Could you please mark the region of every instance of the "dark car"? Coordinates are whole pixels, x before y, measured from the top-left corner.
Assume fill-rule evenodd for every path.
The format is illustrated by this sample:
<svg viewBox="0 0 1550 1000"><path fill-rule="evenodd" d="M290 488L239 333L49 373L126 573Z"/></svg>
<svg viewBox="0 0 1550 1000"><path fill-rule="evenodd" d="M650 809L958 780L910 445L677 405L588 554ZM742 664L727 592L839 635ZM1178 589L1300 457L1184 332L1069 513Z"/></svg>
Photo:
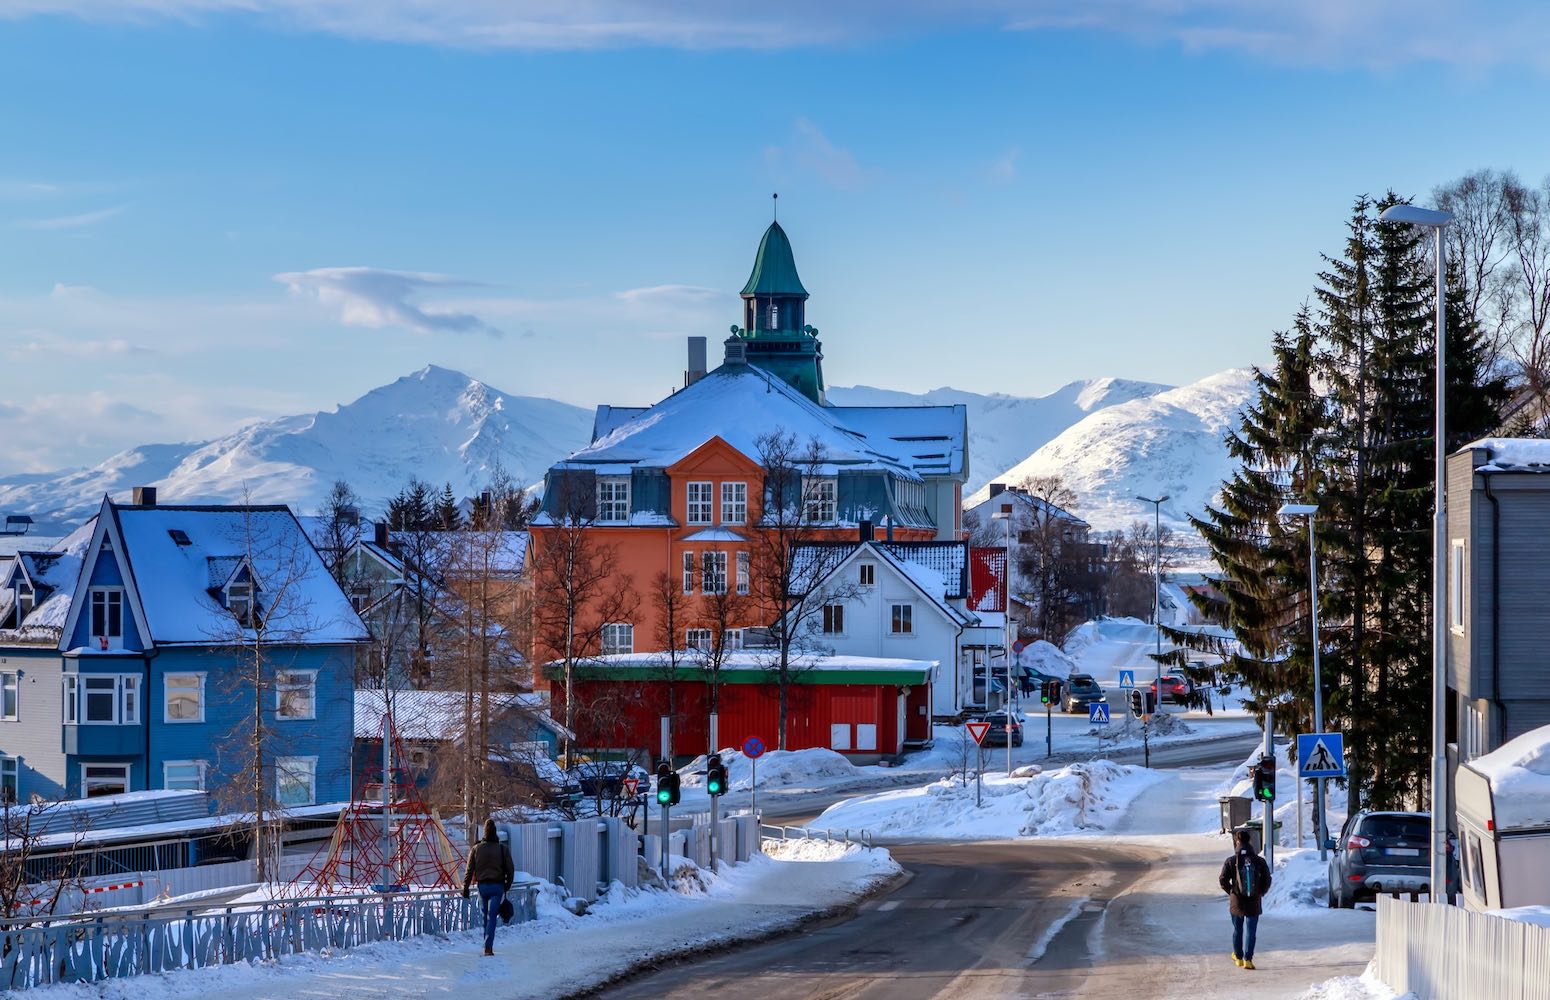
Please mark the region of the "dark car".
<svg viewBox="0 0 1550 1000"><path fill-rule="evenodd" d="M1188 704L1190 694L1193 689L1191 682L1185 676L1174 674L1164 674L1160 679L1162 692L1161 699L1167 699L1178 705ZM1158 680L1154 680L1149 687L1154 697L1158 699Z"/></svg>
<svg viewBox="0 0 1550 1000"><path fill-rule="evenodd" d="M1381 892L1430 892L1430 818L1428 813L1362 811L1349 818L1335 844L1328 866L1329 906L1333 908L1351 908L1358 900L1370 900Z"/></svg>
<svg viewBox="0 0 1550 1000"><path fill-rule="evenodd" d="M649 777L644 769L622 761L597 761L577 765L571 769L570 773L581 795L609 799L621 797L624 777L635 777L642 788L649 784Z"/></svg>
<svg viewBox="0 0 1550 1000"><path fill-rule="evenodd" d="M996 713L983 716L980 720L990 725L981 746L1005 746L1007 742L1007 716L1003 713ZM1015 747L1023 746L1023 733L1021 723L1014 716L1011 722L1011 744Z"/></svg>
<svg viewBox="0 0 1550 1000"><path fill-rule="evenodd" d="M1062 707L1064 712L1073 713L1086 711L1089 705L1096 702L1106 702L1105 692L1092 676L1087 674L1072 674L1066 683L1063 690Z"/></svg>

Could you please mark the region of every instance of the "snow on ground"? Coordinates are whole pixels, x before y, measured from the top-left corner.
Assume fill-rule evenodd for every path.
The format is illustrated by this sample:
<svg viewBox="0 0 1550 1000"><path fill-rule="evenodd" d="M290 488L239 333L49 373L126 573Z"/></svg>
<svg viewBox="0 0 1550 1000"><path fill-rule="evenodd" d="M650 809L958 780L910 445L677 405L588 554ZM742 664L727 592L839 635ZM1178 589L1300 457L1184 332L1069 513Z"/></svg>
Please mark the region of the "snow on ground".
<svg viewBox="0 0 1550 1000"><path fill-rule="evenodd" d="M225 1000L306 1000L345 997L355 1000L472 995L484 1000L562 997L602 986L632 969L713 945L766 936L795 928L818 915L848 906L896 876L900 869L885 850L819 842L771 845L768 855L713 875L677 858L672 890L627 890L618 884L582 918L562 908L564 893L548 885L539 898L539 921L498 929L494 958L482 957L479 931L379 943L348 951L308 953L265 964L243 964L110 981L94 985L57 985L28 991L48 1000L164 1000L218 995Z"/></svg>
<svg viewBox="0 0 1550 1000"><path fill-rule="evenodd" d="M1298 1000L1417 1000L1417 995L1411 991L1400 995L1369 971L1359 976L1341 976L1315 985L1302 995Z"/></svg>
<svg viewBox="0 0 1550 1000"><path fill-rule="evenodd" d="M1537 905L1489 910L1483 911L1489 914L1508 919L1534 924L1538 926L1550 928L1550 906Z"/></svg>
<svg viewBox="0 0 1550 1000"><path fill-rule="evenodd" d="M983 805L977 806L974 780L943 779L924 786L855 797L830 807L810 825L818 828L864 830L875 837L921 840L980 840L1089 834L1101 832L1114 822L1137 794L1160 779L1159 772L1096 760L1042 773L1030 766L1030 776L985 775L981 792Z"/></svg>
<svg viewBox="0 0 1550 1000"><path fill-rule="evenodd" d="M819 787L839 781L849 781L866 776L866 772L852 764L844 755L824 747L792 751L769 750L756 760L758 788ZM721 751L722 764L726 767L729 791L745 791L752 787L755 774L755 763L740 751L728 748ZM704 786L707 757L702 755L680 770L682 786L698 788Z"/></svg>

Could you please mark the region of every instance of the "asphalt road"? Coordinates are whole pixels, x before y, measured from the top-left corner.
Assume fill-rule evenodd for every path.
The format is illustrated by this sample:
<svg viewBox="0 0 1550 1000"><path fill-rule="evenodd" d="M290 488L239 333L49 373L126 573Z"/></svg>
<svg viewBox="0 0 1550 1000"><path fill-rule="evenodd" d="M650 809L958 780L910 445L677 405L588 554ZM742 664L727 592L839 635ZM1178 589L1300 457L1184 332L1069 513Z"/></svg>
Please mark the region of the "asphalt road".
<svg viewBox="0 0 1550 1000"><path fill-rule="evenodd" d="M769 1000L912 1000L930 998L1055 997L1081 994L1095 964L1088 945L1110 901L1147 873L1155 857L1140 849L1029 842L889 846L911 877L899 889L864 904L857 914L771 941L689 964L675 965L612 987L599 994L610 998L715 998L746 996Z"/></svg>

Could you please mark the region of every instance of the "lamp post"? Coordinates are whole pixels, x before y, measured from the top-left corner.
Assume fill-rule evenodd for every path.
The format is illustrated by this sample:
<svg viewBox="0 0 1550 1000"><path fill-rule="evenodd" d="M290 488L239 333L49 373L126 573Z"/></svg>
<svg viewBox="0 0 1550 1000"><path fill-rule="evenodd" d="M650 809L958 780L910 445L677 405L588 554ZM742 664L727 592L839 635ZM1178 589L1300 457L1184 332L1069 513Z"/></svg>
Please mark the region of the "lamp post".
<svg viewBox="0 0 1550 1000"><path fill-rule="evenodd" d="M1323 733L1323 693L1321 681L1317 599L1318 593L1316 558L1315 525L1318 504L1283 504L1278 512L1281 517L1306 516L1308 523L1310 566L1310 604L1313 680L1313 724L1315 733ZM1321 862L1327 860L1325 821L1325 787L1323 778L1315 778L1315 828Z"/></svg>
<svg viewBox="0 0 1550 1000"><path fill-rule="evenodd" d="M1446 558L1446 502L1445 297L1446 248L1443 232L1452 218L1451 213L1402 204L1386 208L1380 216L1384 221L1414 225L1433 230L1435 241L1435 332L1436 342L1434 459L1433 580L1432 608L1433 644L1431 799L1431 898L1435 901L1447 896L1446 808L1446 636L1443 610L1447 601Z"/></svg>
<svg viewBox="0 0 1550 1000"><path fill-rule="evenodd" d="M992 513L992 519L1004 521L1006 528L1005 538L1006 560L1005 576L1006 582L1006 595L1004 605L1004 654L1006 665L1006 688L1004 697L1007 775L1010 779L1013 771L1012 754L1012 729L1013 717L1012 708L1013 674L1012 663L1014 635L1011 614L1012 602L1013 548L1013 504L1004 502L1000 511Z"/></svg>
<svg viewBox="0 0 1550 1000"><path fill-rule="evenodd" d="M1169 495L1163 495L1155 499L1137 495L1135 499L1154 506L1154 531L1155 549L1154 572L1154 602L1153 619L1156 636L1156 679L1155 683L1156 699L1155 710L1161 711L1163 695L1161 684L1161 636L1160 613L1160 576L1161 554L1160 519L1160 505L1169 499Z"/></svg>

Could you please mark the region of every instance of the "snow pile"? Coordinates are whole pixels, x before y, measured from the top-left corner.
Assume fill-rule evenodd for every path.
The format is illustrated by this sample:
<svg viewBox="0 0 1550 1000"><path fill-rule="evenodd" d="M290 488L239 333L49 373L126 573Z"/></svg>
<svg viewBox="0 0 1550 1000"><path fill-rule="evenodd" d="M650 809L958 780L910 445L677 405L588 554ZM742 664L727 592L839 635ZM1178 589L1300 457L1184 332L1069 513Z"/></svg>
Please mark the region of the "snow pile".
<svg viewBox="0 0 1550 1000"><path fill-rule="evenodd" d="M1316 848L1295 849L1277 848L1271 888L1262 901L1265 910L1281 916L1307 915L1319 912L1327 912L1328 888L1328 875L1327 862L1320 862Z"/></svg>
<svg viewBox="0 0 1550 1000"><path fill-rule="evenodd" d="M1485 471L1520 470L1550 471L1550 441L1530 438L1482 438L1463 447L1467 449L1486 449L1489 453L1489 463L1481 468Z"/></svg>
<svg viewBox="0 0 1550 1000"><path fill-rule="evenodd" d="M1468 766L1482 774L1490 781L1498 829L1526 829L1550 826L1550 725L1526 732L1490 753L1471 761Z"/></svg>
<svg viewBox="0 0 1550 1000"><path fill-rule="evenodd" d="M1135 797L1161 777L1155 772L1099 759L1021 778L988 773L983 779L982 806L976 808L974 783L943 779L924 786L857 797L832 806L810 824L815 828L865 830L876 837L963 840L1055 836L1091 833L1108 829Z"/></svg>
<svg viewBox="0 0 1550 1000"><path fill-rule="evenodd" d="M1148 724L1149 736L1154 737L1182 735L1190 734L1196 730L1184 722L1181 717L1163 712L1153 714Z"/></svg>
<svg viewBox="0 0 1550 1000"><path fill-rule="evenodd" d="M1034 669L1045 675L1062 679L1069 678L1071 674L1081 672L1075 660L1053 644L1044 640L1036 640L1025 647L1022 652L1016 655L1017 665Z"/></svg>
<svg viewBox="0 0 1550 1000"><path fill-rule="evenodd" d="M1524 906L1483 911L1489 914L1503 918L1536 925L1542 927L1550 928L1550 906L1541 905Z"/></svg>
<svg viewBox="0 0 1550 1000"><path fill-rule="evenodd" d="M757 759L757 780L759 788L820 786L861 776L861 772L842 754L826 748L813 748L795 751L768 751ZM720 755L727 772L729 791L745 791L753 787L754 765L740 750L723 749ZM683 786L701 787L705 784L706 756L702 755L679 771Z"/></svg>
<svg viewBox="0 0 1550 1000"><path fill-rule="evenodd" d="M1417 1000L1417 994L1410 992L1399 994L1377 977L1370 968L1360 976L1347 976L1337 977L1314 985L1306 992L1300 995L1299 1000Z"/></svg>

